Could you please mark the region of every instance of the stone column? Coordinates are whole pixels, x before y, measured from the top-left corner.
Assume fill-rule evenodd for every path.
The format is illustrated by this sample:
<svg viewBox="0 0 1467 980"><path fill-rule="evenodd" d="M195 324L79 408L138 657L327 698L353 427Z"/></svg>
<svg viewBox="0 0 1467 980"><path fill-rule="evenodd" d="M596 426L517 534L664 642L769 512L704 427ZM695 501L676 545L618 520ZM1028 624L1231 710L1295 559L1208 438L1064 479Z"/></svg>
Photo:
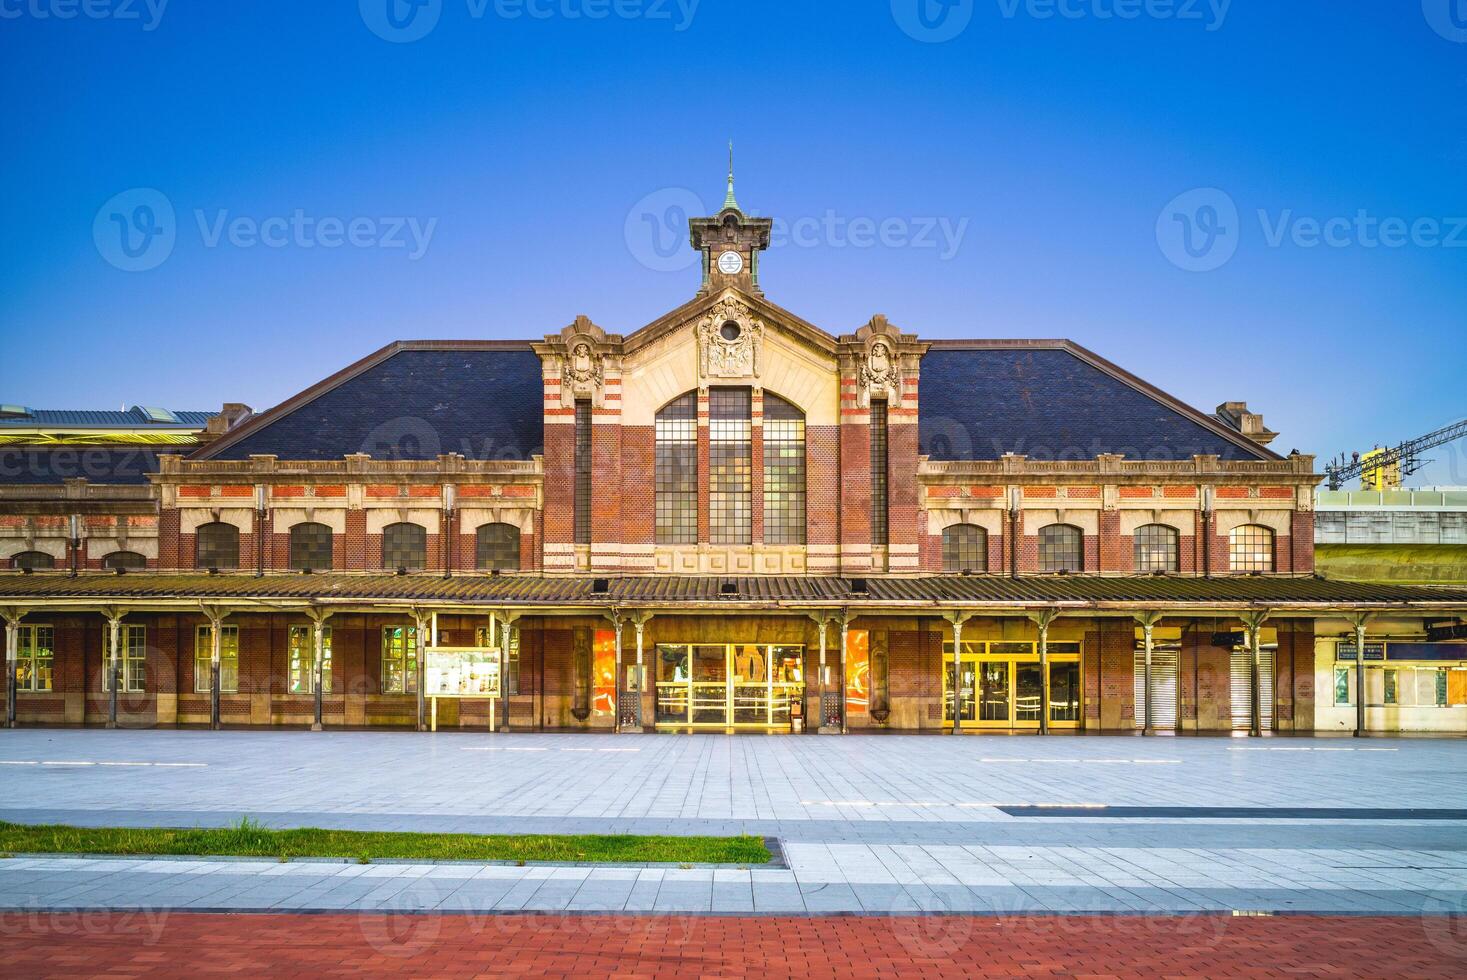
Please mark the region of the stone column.
<svg viewBox="0 0 1467 980"><path fill-rule="evenodd" d="M840 734L848 734L847 687L846 674L848 667L848 646L850 617L843 614L840 623L840 660L838 682L840 713Z"/></svg>
<svg viewBox="0 0 1467 980"><path fill-rule="evenodd" d="M1261 710L1261 630L1264 623L1268 618L1268 613L1248 613L1241 617L1245 627L1250 661L1250 737L1262 737Z"/></svg>
<svg viewBox="0 0 1467 980"><path fill-rule="evenodd" d="M501 632L502 639L500 644L501 654L500 682L501 688L500 692L502 709L501 716L498 720L498 730L506 733L510 731L510 689L508 671L514 635L513 614L506 612L502 617Z"/></svg>
<svg viewBox="0 0 1467 980"><path fill-rule="evenodd" d="M210 641L211 647L210 670L210 722L212 730L219 730L221 726L221 714L220 710L221 690L222 628L224 619L229 615L228 611L212 607L204 607L203 611L210 624Z"/></svg>
<svg viewBox="0 0 1467 980"><path fill-rule="evenodd" d="M325 615L314 614L312 625L313 663L312 669L314 700L314 721L312 727L312 731L324 731L324 647Z"/></svg>
<svg viewBox="0 0 1467 980"><path fill-rule="evenodd" d="M961 734L962 672L962 637L964 624L972 617L965 613L949 613L944 617L952 624L954 650L953 657L953 714L951 734Z"/></svg>
<svg viewBox="0 0 1467 980"><path fill-rule="evenodd" d="M614 695L613 699L614 721L613 731L618 734L622 731L621 716L621 697L624 680L622 633L623 617L618 609L614 608L604 615L613 624L615 669L613 674L614 682ZM593 658L593 685L595 668Z"/></svg>
<svg viewBox="0 0 1467 980"><path fill-rule="evenodd" d="M1048 657L1048 640L1050 627L1059 614L1059 610L1044 610L1030 616L1038 628L1038 650L1041 673L1041 690L1040 735L1048 734L1050 722L1050 702L1049 687L1050 677Z"/></svg>
<svg viewBox="0 0 1467 980"><path fill-rule="evenodd" d="M25 613L20 610L9 610L4 613L6 638L6 727L16 728L16 674L18 662L18 642L20 623Z"/></svg>
<svg viewBox="0 0 1467 980"><path fill-rule="evenodd" d="M1365 652L1367 627L1372 617L1368 614L1358 614L1351 617L1351 621L1354 628L1356 648L1356 723L1353 737L1366 737L1368 733L1366 721L1365 664Z"/></svg>
<svg viewBox="0 0 1467 980"><path fill-rule="evenodd" d="M1143 677L1142 731L1145 736L1155 735L1153 706L1154 688L1153 672L1154 640L1154 629L1162 617L1160 613L1148 612L1136 617L1137 622L1141 625L1143 632L1144 668Z"/></svg>
<svg viewBox="0 0 1467 980"><path fill-rule="evenodd" d="M122 615L114 610L108 613L109 641L109 652L106 670L110 679L109 706L109 713L107 728L114 729L118 727L118 703L120 682L119 667Z"/></svg>
<svg viewBox="0 0 1467 980"><path fill-rule="evenodd" d="M416 684L416 701L417 731L427 731L425 680L425 663L427 634L431 624L431 617L420 611L414 609L415 627Z"/></svg>
<svg viewBox="0 0 1467 980"><path fill-rule="evenodd" d="M644 650L644 633L646 625L653 615L643 612L637 612L630 617L635 633L638 686L636 705L636 726L638 731L645 731L644 708L645 698L649 688L645 667ZM654 701L654 716L655 714L655 686L652 686Z"/></svg>

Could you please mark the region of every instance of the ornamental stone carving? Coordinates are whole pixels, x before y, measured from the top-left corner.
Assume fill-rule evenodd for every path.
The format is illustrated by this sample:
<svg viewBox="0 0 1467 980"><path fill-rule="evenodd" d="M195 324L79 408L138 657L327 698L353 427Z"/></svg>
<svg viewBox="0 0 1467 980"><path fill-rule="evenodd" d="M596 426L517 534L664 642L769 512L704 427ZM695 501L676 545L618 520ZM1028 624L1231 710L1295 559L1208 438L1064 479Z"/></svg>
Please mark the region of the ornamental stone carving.
<svg viewBox="0 0 1467 980"><path fill-rule="evenodd" d="M697 327L701 379L757 379L760 375L765 323L755 316L749 307L733 298L727 298L718 303Z"/></svg>
<svg viewBox="0 0 1467 980"><path fill-rule="evenodd" d="M544 342L532 346L542 361L544 378L558 388L562 407L573 407L577 399L589 398L597 409L603 406L608 379L620 378L620 355L622 337L608 334L585 316L578 316L575 321L557 334L547 335Z"/></svg>
<svg viewBox="0 0 1467 980"><path fill-rule="evenodd" d="M878 315L854 333L840 338L840 358L842 375L855 383L854 402L860 408L868 408L873 399L885 399L889 404L910 409L915 407L914 392L904 392L904 384L916 382L919 376L921 358L928 346L912 335L906 334L890 323L885 316Z"/></svg>
<svg viewBox="0 0 1467 980"><path fill-rule="evenodd" d="M871 397L885 394L893 403L900 400L900 378L895 357L888 342L883 339L877 339L871 346L864 361L860 367L859 379L862 390L864 403L869 405Z"/></svg>
<svg viewBox="0 0 1467 980"><path fill-rule="evenodd" d="M582 339L577 339L572 345L563 363L562 380L565 388L578 393L589 393L590 388L600 389L604 384L604 357L595 353L590 343Z"/></svg>

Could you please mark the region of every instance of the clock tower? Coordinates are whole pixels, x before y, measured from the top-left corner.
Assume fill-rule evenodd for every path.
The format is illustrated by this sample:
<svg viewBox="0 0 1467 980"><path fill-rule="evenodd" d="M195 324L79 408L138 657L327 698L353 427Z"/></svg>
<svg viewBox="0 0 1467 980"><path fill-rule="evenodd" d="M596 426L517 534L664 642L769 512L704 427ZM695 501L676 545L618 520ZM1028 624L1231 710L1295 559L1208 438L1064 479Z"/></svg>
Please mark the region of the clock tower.
<svg viewBox="0 0 1467 980"><path fill-rule="evenodd" d="M699 295L714 293L731 286L754 295L763 295L759 283L759 254L769 247L773 221L769 218L756 218L745 215L735 199L732 148L731 143L727 196L719 213L711 217L689 218L691 245L702 253L702 282Z"/></svg>

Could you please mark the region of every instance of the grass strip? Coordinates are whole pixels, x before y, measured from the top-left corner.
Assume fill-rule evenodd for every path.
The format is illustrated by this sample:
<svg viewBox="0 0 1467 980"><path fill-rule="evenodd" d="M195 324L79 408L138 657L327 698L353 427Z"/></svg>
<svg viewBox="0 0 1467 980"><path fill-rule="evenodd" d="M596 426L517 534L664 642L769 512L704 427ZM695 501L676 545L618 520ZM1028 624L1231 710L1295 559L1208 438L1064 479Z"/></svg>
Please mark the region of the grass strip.
<svg viewBox="0 0 1467 980"><path fill-rule="evenodd" d="M395 832L364 832L308 828L271 830L247 818L225 828L87 828L58 825L25 825L0 822L0 853L59 853L113 855L247 856L285 859L307 857L342 858L370 861L378 859L597 863L764 864L772 858L760 837L684 837L616 835L489 835Z"/></svg>

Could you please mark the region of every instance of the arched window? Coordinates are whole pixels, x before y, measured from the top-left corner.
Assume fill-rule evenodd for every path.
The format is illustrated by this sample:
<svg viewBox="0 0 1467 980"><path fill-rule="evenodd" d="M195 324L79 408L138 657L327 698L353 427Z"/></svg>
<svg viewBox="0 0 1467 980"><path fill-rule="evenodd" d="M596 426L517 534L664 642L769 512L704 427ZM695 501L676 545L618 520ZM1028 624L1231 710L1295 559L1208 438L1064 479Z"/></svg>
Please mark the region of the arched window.
<svg viewBox="0 0 1467 980"><path fill-rule="evenodd" d="M138 553L127 551L118 551L106 555L102 560L102 568L109 570L141 570L146 568L146 558Z"/></svg>
<svg viewBox="0 0 1467 980"><path fill-rule="evenodd" d="M234 525L220 522L201 525L196 532L196 567L201 568L236 569L239 565L239 531Z"/></svg>
<svg viewBox="0 0 1467 980"><path fill-rule="evenodd" d="M331 527L323 524L306 522L293 526L290 530L290 567L295 570L328 570L332 569L333 539Z"/></svg>
<svg viewBox="0 0 1467 980"><path fill-rule="evenodd" d="M55 559L47 553L35 551L17 553L12 559L12 568L20 570L28 569L33 570L47 570L55 567Z"/></svg>
<svg viewBox="0 0 1467 980"><path fill-rule="evenodd" d="M481 570L518 570L520 566L520 549L521 533L519 528L511 524L499 523L491 523L480 526L477 531L477 567Z"/></svg>
<svg viewBox="0 0 1467 980"><path fill-rule="evenodd" d="M1170 572L1179 572L1179 535L1177 530L1167 525L1151 524L1137 528L1133 537L1135 571L1142 573L1159 571Z"/></svg>
<svg viewBox="0 0 1467 980"><path fill-rule="evenodd" d="M1080 572L1084 569L1083 550L1083 533L1078 527L1062 524L1055 524L1042 528L1039 537L1039 563L1041 572Z"/></svg>
<svg viewBox="0 0 1467 980"><path fill-rule="evenodd" d="M382 538L383 567L390 570L406 569L414 572L424 569L427 563L427 530L420 525L409 523L395 523L384 528Z"/></svg>
<svg viewBox="0 0 1467 980"><path fill-rule="evenodd" d="M665 406L656 415L655 488L656 540L660 544L696 544L698 540L698 434L696 393L690 392Z"/></svg>
<svg viewBox="0 0 1467 980"><path fill-rule="evenodd" d="M957 524L944 529L942 533L942 555L944 572L987 571L987 533L983 528L970 524Z"/></svg>
<svg viewBox="0 0 1467 980"><path fill-rule="evenodd" d="M1231 530L1229 537L1230 569L1236 572L1271 572L1275 569L1274 546L1274 532L1269 528L1258 525L1244 525Z"/></svg>
<svg viewBox="0 0 1467 980"><path fill-rule="evenodd" d="M766 393L763 399L763 437L764 459L763 490L764 516L764 542L770 544L804 544L806 540L806 457L805 415L796 406L777 396Z"/></svg>

